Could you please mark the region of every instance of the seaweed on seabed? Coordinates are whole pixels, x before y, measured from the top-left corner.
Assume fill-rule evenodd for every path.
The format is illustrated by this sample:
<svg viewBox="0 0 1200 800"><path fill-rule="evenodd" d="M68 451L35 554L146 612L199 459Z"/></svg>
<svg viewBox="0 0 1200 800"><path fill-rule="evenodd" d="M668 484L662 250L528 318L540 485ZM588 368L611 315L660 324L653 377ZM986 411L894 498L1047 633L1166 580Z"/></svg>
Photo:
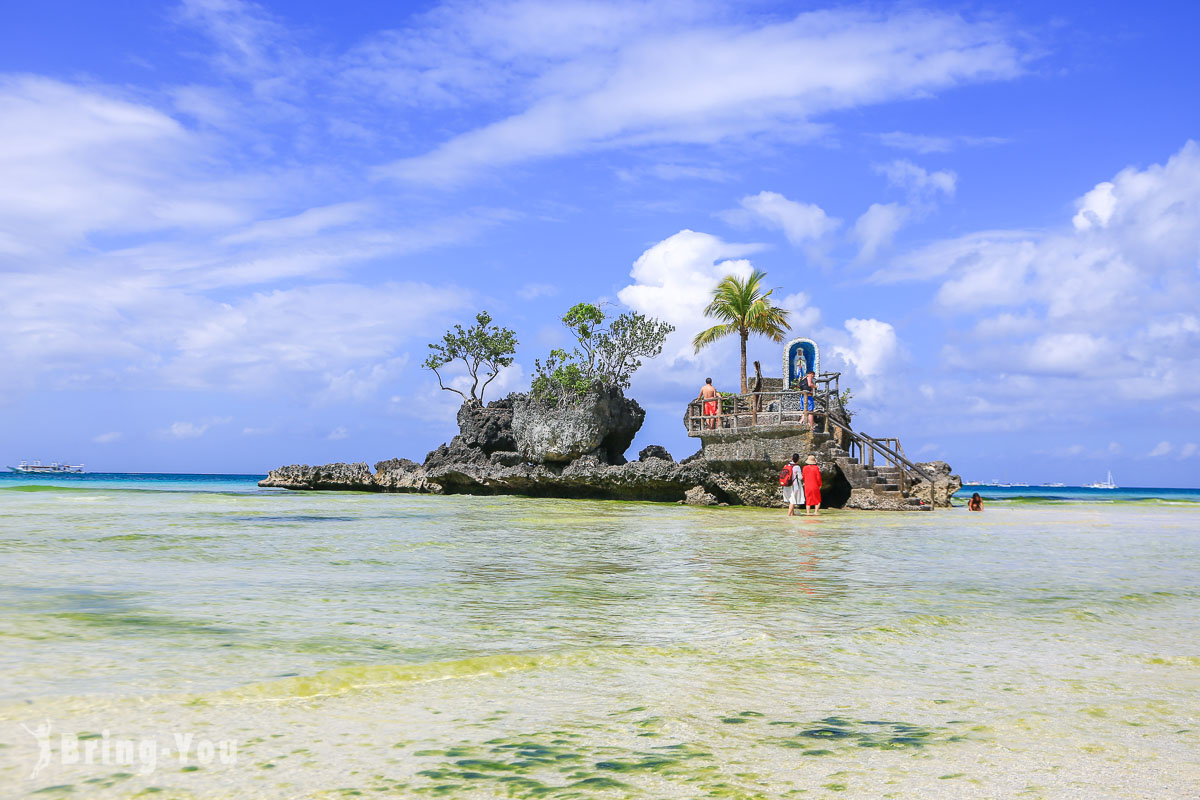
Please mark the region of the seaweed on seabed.
<svg viewBox="0 0 1200 800"><path fill-rule="evenodd" d="M788 721L777 721L769 724L802 728L791 736L770 738L771 743L790 748L802 749L805 755L828 755L834 752L830 747L857 747L889 750L916 749L935 744L963 741L966 737L952 732L951 728L940 726L933 727L886 720L853 720L835 716L824 718L812 723L799 723ZM962 724L960 720L949 724Z"/></svg>

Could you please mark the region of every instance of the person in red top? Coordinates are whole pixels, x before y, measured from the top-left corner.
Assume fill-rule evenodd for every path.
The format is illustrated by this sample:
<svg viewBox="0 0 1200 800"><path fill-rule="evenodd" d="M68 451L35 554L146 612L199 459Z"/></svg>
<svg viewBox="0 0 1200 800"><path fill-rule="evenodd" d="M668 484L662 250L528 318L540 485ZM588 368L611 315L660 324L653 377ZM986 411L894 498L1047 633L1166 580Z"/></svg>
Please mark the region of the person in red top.
<svg viewBox="0 0 1200 800"><path fill-rule="evenodd" d="M805 513L809 515L819 515L821 500L821 491L822 479L815 455L809 455L801 472L804 490Z"/></svg>

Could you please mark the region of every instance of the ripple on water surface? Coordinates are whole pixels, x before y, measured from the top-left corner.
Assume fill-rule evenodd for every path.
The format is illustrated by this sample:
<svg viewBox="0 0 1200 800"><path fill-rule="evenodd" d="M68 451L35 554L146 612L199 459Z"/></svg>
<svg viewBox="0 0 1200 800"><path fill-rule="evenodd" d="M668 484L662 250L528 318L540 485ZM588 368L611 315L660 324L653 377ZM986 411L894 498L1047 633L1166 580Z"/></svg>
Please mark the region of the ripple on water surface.
<svg viewBox="0 0 1200 800"><path fill-rule="evenodd" d="M0 717L13 723L52 719L58 730L126 735L183 728L198 737L238 739L239 763L153 771L60 765L29 779L34 742L23 734L0 748L0 779L31 793L126 797L155 788L176 795L319 796L386 792L471 797L887 796L1193 796L1200 787L1194 761L1199 685L1196 509L1163 505L994 504L983 514L872 515L831 512L818 519L787 520L774 511L531 499L272 493L228 483L127 492L119 486L7 487L0 499L0 637L16 646L0 648Z"/></svg>

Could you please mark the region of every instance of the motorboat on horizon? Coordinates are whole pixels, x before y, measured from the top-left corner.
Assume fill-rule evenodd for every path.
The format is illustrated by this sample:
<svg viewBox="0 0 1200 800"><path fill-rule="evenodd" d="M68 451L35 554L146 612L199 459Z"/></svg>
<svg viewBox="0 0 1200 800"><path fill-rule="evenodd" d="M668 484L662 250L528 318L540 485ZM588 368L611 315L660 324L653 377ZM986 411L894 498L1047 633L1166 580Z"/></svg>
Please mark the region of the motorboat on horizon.
<svg viewBox="0 0 1200 800"><path fill-rule="evenodd" d="M1105 482L1100 482L1089 484L1084 488L1112 490L1118 488L1114 482L1114 480L1110 469L1107 474L1107 478Z"/></svg>
<svg viewBox="0 0 1200 800"><path fill-rule="evenodd" d="M73 465L56 462L44 465L39 461L29 462L22 460L17 467L9 466L8 468L11 472L21 474L83 474L85 465Z"/></svg>

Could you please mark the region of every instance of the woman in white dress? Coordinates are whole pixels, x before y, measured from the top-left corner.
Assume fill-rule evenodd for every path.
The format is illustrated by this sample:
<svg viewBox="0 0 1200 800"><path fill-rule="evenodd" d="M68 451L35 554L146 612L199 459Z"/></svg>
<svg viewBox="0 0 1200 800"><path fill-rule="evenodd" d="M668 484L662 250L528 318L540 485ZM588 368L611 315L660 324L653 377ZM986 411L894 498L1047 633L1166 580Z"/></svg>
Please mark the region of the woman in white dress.
<svg viewBox="0 0 1200 800"><path fill-rule="evenodd" d="M791 470L791 484L781 486L782 499L788 506L788 516L795 516L794 510L796 505L804 505L804 490L801 475L800 457L798 453L794 453L789 463L785 466Z"/></svg>

